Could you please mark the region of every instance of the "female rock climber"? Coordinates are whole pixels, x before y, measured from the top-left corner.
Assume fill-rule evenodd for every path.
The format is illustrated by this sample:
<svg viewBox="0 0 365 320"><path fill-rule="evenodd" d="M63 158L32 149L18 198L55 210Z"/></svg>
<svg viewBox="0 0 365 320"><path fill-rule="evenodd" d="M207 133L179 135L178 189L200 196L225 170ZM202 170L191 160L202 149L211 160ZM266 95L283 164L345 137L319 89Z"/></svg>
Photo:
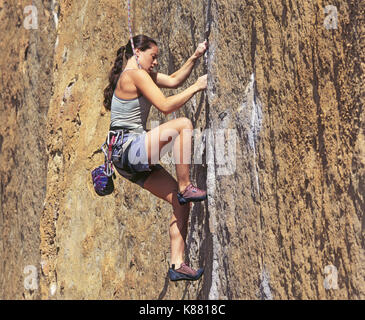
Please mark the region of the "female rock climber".
<svg viewBox="0 0 365 320"><path fill-rule="evenodd" d="M194 270L184 262L185 245L190 207L190 203L207 199L207 192L192 185L190 178L191 141L193 125L191 121L184 117L168 121L150 131L146 132L146 123L151 104L165 115L172 113L182 107L193 95L207 88L207 75L199 77L195 83L180 93L166 97L159 88L176 88L182 85L189 76L198 58L202 56L207 48L207 42L200 43L194 53L179 70L170 75L155 72L154 67L158 65L157 59L159 51L156 41L145 35L133 36L134 54L130 40L126 45L119 48L115 62L109 77L109 84L104 91L104 106L111 111L111 121L110 130L124 133L119 135L113 149L113 165L120 174L158 197L167 201L172 205L173 211L169 229L171 252L169 274L170 280L198 280L201 276L204 269ZM161 150L171 141L176 169L177 181L161 166L157 162L162 157Z"/></svg>

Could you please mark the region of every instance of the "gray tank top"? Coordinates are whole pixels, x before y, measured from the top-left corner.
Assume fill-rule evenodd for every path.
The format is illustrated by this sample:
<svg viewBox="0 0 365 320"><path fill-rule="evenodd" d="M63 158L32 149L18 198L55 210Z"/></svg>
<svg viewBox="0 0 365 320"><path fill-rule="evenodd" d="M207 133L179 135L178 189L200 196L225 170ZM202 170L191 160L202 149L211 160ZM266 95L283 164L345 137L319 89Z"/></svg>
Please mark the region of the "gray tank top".
<svg viewBox="0 0 365 320"><path fill-rule="evenodd" d="M118 98L114 92L111 104L111 120L110 127L121 127L132 130L141 129L146 130L146 124L150 109L151 103L143 96L138 97L134 99L128 100ZM127 70L126 68L123 72Z"/></svg>

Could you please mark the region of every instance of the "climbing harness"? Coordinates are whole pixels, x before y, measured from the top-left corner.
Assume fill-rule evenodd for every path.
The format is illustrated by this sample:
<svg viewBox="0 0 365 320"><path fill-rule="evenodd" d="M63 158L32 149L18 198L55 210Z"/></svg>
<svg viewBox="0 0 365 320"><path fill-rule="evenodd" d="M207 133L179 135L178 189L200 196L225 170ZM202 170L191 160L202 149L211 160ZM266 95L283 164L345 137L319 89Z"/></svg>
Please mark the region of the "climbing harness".
<svg viewBox="0 0 365 320"><path fill-rule="evenodd" d="M138 130L128 130L121 128L111 128L108 134L107 138L105 142L101 147L101 149L105 156L105 174L109 177L114 174L113 161L119 161L123 154L134 139L136 134L141 132ZM122 141L122 147L116 155L113 155L113 148L118 141L119 137L121 137L120 141ZM123 139L126 132L128 132L129 136L126 142L123 143Z"/></svg>
<svg viewBox="0 0 365 320"><path fill-rule="evenodd" d="M109 177L113 175L114 171L112 160L112 149L115 142L119 135L119 132L117 133L113 131L109 131L108 134L106 141L101 147L101 149L103 152L105 156L105 174Z"/></svg>
<svg viewBox="0 0 365 320"><path fill-rule="evenodd" d="M131 47L132 45L132 50L137 62L138 68L141 69L138 58L135 52L135 49L133 40L133 36L131 24L131 13L130 4L130 0L128 0L128 24L130 37Z"/></svg>
<svg viewBox="0 0 365 320"><path fill-rule="evenodd" d="M127 149L134 139L137 133L142 133L138 130L128 130L121 128L111 128L108 134L108 135L112 135L112 137L111 148L109 144L108 147L108 152L112 155L111 162L119 162L123 155L123 154ZM120 140L122 144L122 145L120 149L117 154L112 154L113 152L113 148ZM124 133L128 133L128 137L126 141L126 142L123 143ZM106 145L104 144L105 146L103 147L106 151ZM105 150L104 152L103 150L104 154L105 154Z"/></svg>
<svg viewBox="0 0 365 320"><path fill-rule="evenodd" d="M115 171L113 165L113 161L118 161L122 158L123 154L133 140L134 135L132 133L125 143L124 143L116 155L113 155L113 148L117 142L120 136L122 142L123 140L125 130L111 130L109 131L105 142L101 146L100 148L104 154L104 163L96 168L92 172L92 178L93 184L95 191L98 195L103 196L110 194L114 191L114 185L113 178L115 178Z"/></svg>

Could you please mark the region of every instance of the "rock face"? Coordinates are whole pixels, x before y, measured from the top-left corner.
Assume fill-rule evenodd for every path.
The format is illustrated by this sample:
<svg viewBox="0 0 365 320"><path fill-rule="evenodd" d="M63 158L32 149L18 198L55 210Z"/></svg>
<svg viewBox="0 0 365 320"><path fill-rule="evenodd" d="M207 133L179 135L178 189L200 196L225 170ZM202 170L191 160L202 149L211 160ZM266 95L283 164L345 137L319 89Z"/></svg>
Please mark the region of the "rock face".
<svg viewBox="0 0 365 320"><path fill-rule="evenodd" d="M53 50L56 37L51 14L51 4L44 4L40 1L34 1L38 12L38 23L39 29L26 29L25 26L35 26L36 21L25 20L26 17L32 17L27 8L29 1L0 1L0 20L2 26L0 48L2 58L0 62L1 77L0 106L1 113L0 124L0 191L1 196L0 205L0 299L41 298L38 281L34 281L40 276L36 272L40 264L40 221L46 196L48 155L46 151L47 137L47 114L49 109L54 85L53 80ZM29 289L25 290L26 282Z"/></svg>
<svg viewBox="0 0 365 320"><path fill-rule="evenodd" d="M104 88L118 48L128 41L127 1L32 1L37 11L37 28L26 29L24 21L31 14L24 9L29 3L19 0L0 3L1 39L1 93L0 160L1 194L0 299L33 299L365 299L365 293L365 185L364 46L365 6L363 1L338 0L335 7L326 1L281 0L275 1L199 1L140 1L132 3L133 31L149 35L158 41L160 49L159 72L171 73L184 63L199 43L209 38L209 51L196 67L184 87L194 82L198 76L208 72L208 88L205 94L197 95L174 115L166 118L153 109L149 121L165 121L174 116L185 116L192 119L196 132L192 179L201 187L208 189L208 201L192 206L187 243L189 263L196 267L205 265L205 274L201 281L193 283L170 283L166 277L169 255L168 224L171 206L118 176L113 194L102 198L94 194L90 172L104 160L99 146L104 142L111 116L102 106ZM173 164L165 158L163 165L174 175ZM166 95L175 94L178 90L165 90Z"/></svg>

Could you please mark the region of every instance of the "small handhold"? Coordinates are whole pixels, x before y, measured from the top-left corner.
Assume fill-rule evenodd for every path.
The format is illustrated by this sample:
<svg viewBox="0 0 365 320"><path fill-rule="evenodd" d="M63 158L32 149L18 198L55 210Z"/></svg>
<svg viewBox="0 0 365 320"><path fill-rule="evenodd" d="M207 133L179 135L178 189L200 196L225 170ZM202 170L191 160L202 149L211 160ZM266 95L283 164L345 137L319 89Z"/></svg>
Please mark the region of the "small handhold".
<svg viewBox="0 0 365 320"><path fill-rule="evenodd" d="M227 116L227 112L223 111L225 112L220 113L219 116L219 117L221 121Z"/></svg>

